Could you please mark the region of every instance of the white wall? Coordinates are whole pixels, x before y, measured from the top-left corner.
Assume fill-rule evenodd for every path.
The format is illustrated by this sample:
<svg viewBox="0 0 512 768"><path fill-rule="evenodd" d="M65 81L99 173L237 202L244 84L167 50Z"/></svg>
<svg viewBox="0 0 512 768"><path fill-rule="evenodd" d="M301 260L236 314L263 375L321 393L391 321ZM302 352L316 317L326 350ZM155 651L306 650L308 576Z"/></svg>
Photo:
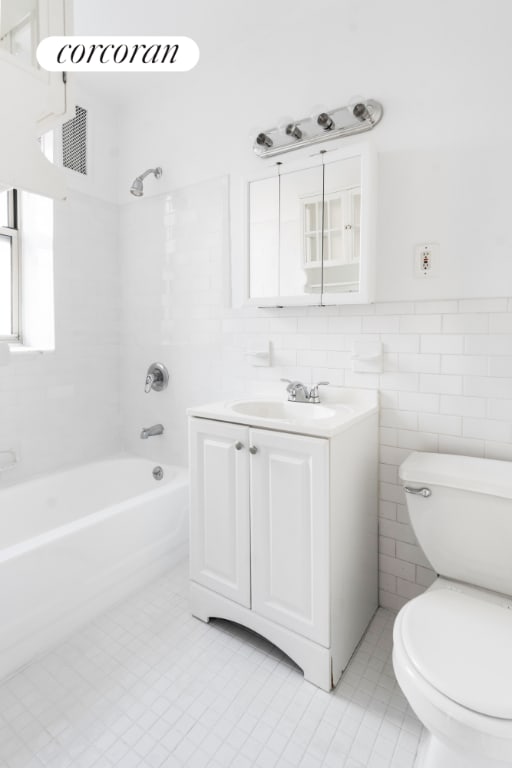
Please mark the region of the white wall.
<svg viewBox="0 0 512 768"><path fill-rule="evenodd" d="M508 92L508 74L512 68L512 53L507 36L512 17L512 8L507 0L433 0L427 4L408 0L319 0L314 7L304 0L263 0L250 12L237 0L192 0L188 3L155 1L147 15L135 4L112 2L106 10L100 0L77 2L77 27L85 32L112 31L138 33L180 29L197 40L202 53L198 67L189 73L119 78L110 93L126 105L120 142L119 199L127 202L130 180L144 168L159 163L165 171L160 184L147 184L148 196L230 173L234 178L261 171L262 161L252 154L251 133L281 123L285 114L297 118L309 115L315 105L342 106L358 92L379 99L385 107L383 120L366 138L377 147L380 167L378 300L492 296L512 282L512 234L506 222L512 202L511 176L512 164L508 126L512 118L512 105L503 95ZM412 278L414 245L426 239L440 242L442 280L428 283ZM113 77L95 75L95 83L111 89Z"/></svg>
<svg viewBox="0 0 512 768"><path fill-rule="evenodd" d="M42 354L12 353L9 365L0 368L0 451L15 448L21 463L0 478L2 485L67 465L94 459L121 450L119 402L120 291L118 234L119 230L119 210L116 204L107 200L115 182L116 165L113 160L116 143L115 116L107 104L80 92L77 101L90 109L91 147L103 147L103 154L91 156L91 176L84 180L70 170L66 174L69 185L68 199L54 206L54 270L56 349Z"/></svg>

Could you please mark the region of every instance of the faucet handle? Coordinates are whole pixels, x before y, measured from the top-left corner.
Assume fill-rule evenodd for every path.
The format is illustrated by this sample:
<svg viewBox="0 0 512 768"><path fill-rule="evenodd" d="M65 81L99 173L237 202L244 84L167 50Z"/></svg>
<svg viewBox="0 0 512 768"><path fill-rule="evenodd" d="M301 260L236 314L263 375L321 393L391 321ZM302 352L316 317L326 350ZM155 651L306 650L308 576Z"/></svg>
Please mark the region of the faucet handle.
<svg viewBox="0 0 512 768"><path fill-rule="evenodd" d="M331 382L325 381L321 381L314 385L310 389L309 398L311 402L319 403L320 401L318 390L318 386L327 386Z"/></svg>
<svg viewBox="0 0 512 768"><path fill-rule="evenodd" d="M148 393L152 390L158 392L163 390L167 387L169 380L169 374L167 369L163 363L155 362L150 365L147 371L145 382L145 392Z"/></svg>
<svg viewBox="0 0 512 768"><path fill-rule="evenodd" d="M291 379L286 378L282 378L279 380L289 385L286 388L287 391L291 393L294 390L295 386L298 382L290 380Z"/></svg>

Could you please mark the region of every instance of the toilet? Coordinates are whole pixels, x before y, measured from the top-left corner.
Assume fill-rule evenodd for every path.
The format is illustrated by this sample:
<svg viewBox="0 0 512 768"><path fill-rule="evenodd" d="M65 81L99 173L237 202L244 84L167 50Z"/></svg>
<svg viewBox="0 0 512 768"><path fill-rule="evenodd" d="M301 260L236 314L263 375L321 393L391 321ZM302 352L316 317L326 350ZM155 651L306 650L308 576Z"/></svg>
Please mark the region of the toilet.
<svg viewBox="0 0 512 768"><path fill-rule="evenodd" d="M397 615L393 636L393 664L397 680L411 707L426 729L414 768L512 768L512 462L430 453L412 453L400 467L400 478L404 487L411 523L419 543L439 577L426 592L406 604Z"/></svg>

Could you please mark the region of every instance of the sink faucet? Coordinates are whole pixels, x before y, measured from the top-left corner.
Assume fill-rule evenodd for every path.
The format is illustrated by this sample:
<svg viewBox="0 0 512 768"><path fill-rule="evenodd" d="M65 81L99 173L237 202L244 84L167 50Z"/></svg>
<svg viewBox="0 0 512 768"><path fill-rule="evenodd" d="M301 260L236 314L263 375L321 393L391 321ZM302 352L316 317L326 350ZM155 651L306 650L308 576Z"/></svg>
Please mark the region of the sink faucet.
<svg viewBox="0 0 512 768"><path fill-rule="evenodd" d="M147 428L143 428L140 434L140 439L147 439L147 438L163 434L164 428L162 424L157 424Z"/></svg>
<svg viewBox="0 0 512 768"><path fill-rule="evenodd" d="M309 403L316 404L320 403L320 399L318 389L319 386L324 386L330 383L326 381L323 381L309 387L301 382L297 381L292 381L284 378L280 380L287 383L288 401L293 402Z"/></svg>

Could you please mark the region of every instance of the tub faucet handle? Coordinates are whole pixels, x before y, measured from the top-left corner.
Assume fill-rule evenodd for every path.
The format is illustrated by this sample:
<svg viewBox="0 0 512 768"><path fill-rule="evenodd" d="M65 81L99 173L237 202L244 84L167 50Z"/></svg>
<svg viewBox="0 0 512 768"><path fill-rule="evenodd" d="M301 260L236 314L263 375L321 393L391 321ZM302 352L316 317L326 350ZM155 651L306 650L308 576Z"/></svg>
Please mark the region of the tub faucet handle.
<svg viewBox="0 0 512 768"><path fill-rule="evenodd" d="M167 369L163 363L155 362L150 365L147 371L145 382L145 392L149 394L151 390L158 392L163 390L167 387L169 380L169 374Z"/></svg>

